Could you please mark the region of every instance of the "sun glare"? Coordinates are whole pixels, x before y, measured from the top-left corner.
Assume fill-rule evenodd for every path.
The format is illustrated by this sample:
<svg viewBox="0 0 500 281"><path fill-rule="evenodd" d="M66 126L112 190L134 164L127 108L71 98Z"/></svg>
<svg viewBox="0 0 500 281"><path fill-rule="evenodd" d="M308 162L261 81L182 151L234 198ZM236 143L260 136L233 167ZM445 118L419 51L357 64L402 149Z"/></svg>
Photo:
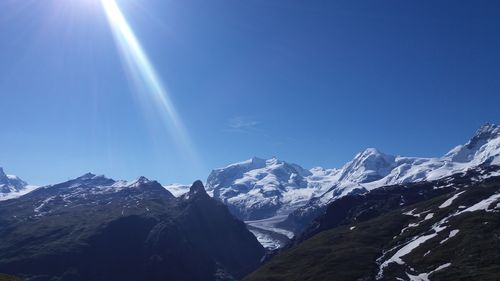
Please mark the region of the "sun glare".
<svg viewBox="0 0 500 281"><path fill-rule="evenodd" d="M168 92L163 85L152 64L142 47L115 0L100 0L104 9L122 57L126 63L129 71L134 82L138 88L139 94L155 105L171 135L178 145L187 155L194 164L199 165L199 160L196 154L193 146L171 100Z"/></svg>

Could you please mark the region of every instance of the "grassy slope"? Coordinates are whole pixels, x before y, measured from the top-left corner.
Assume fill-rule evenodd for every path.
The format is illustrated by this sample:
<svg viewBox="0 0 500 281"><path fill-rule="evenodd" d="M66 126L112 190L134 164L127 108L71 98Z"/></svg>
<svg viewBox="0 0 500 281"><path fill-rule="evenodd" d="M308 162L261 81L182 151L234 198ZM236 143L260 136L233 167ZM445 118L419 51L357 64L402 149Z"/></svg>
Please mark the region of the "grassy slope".
<svg viewBox="0 0 500 281"><path fill-rule="evenodd" d="M24 281L21 279L13 276L2 274L0 273L0 281Z"/></svg>
<svg viewBox="0 0 500 281"><path fill-rule="evenodd" d="M400 230L400 226L408 222L410 218L406 216L401 216L397 212L356 225L356 229L350 230L350 226L344 226L320 233L299 245L279 255L244 280L285 280L289 281L324 280L370 280L369 276L373 275L377 268L374 261L380 254L381 250Z"/></svg>
<svg viewBox="0 0 500 281"><path fill-rule="evenodd" d="M445 217L459 205L470 205L492 194L498 189L498 185L471 189L457 199L451 207L443 209L437 207L451 195L442 196L385 214L372 220L356 224L356 229L350 230L350 226L343 226L319 233L306 241L280 254L245 279L245 281L310 280L373 280L378 270L376 260L384 251L402 243L413 237L427 233L433 224ZM500 280L500 213L478 211L451 219L448 228L437 236L418 247L410 254L403 257L404 261L418 272L430 272L438 266L451 261L452 266L431 275L431 280ZM400 235L400 231L410 223L422 220L401 214L416 207L419 212L427 210L434 212L435 217ZM384 280L394 280L398 277L408 280L406 274L409 268L391 264L384 272ZM442 244L440 243L452 229L459 229L457 236ZM431 252L423 257L427 250Z"/></svg>

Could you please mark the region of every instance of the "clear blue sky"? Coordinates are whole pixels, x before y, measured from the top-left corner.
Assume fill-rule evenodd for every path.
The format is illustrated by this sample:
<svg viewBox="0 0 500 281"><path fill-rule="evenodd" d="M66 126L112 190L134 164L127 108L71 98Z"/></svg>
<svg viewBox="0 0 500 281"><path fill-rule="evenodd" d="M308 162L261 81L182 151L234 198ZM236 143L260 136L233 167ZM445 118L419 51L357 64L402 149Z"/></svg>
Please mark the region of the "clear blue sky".
<svg viewBox="0 0 500 281"><path fill-rule="evenodd" d="M413 156L438 156L466 140L484 122L500 123L500 1L386 1L210 0L118 0L119 4L165 85L198 154L200 168L185 160L159 118L138 102L103 11L95 0L1 0L0 8L0 166L34 184L48 184L78 176L88 171L116 178L131 179L141 175L166 183L177 182L188 183L198 178L205 180L211 169L255 156L268 157L274 156L309 168L314 166L339 167L366 147L375 147L386 153Z"/></svg>

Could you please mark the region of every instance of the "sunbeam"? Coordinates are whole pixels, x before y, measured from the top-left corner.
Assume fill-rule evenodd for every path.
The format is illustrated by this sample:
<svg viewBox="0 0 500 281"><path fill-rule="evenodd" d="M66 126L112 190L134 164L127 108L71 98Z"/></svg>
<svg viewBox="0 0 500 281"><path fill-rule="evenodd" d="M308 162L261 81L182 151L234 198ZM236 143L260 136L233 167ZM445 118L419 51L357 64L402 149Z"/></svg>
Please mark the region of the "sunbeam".
<svg viewBox="0 0 500 281"><path fill-rule="evenodd" d="M200 163L194 148L170 98L168 93L158 76L151 62L147 56L115 0L100 0L103 6L117 44L122 56L126 63L133 79L136 84L141 95L146 95L148 99L157 107L170 134L179 147L190 159L191 163L199 167Z"/></svg>

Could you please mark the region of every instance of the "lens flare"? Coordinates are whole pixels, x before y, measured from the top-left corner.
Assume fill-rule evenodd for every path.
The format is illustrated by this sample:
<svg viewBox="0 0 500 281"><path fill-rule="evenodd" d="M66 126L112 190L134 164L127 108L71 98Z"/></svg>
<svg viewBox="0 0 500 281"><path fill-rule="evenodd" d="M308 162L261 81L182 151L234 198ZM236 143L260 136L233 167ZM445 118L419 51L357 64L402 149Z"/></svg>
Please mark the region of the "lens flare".
<svg viewBox="0 0 500 281"><path fill-rule="evenodd" d="M141 94L146 95L149 100L156 106L169 130L169 132L177 144L190 159L192 163L199 167L200 164L187 133L179 117L166 89L161 82L151 62L147 56L115 0L100 0L105 12L121 54L127 65L133 79Z"/></svg>

